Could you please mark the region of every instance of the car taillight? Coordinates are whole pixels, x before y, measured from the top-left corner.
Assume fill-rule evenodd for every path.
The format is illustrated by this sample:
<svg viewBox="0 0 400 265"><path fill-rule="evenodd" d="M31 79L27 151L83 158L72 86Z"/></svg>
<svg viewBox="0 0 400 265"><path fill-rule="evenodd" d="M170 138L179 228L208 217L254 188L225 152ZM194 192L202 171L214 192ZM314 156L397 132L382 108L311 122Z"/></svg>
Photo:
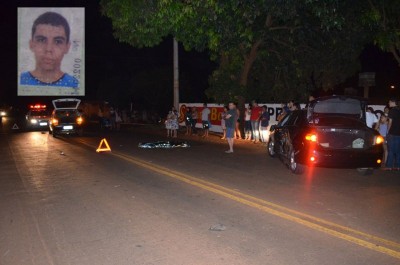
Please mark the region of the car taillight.
<svg viewBox="0 0 400 265"><path fill-rule="evenodd" d="M309 141L313 142L317 142L317 135L315 134L309 133L311 134L307 134L305 137L306 140Z"/></svg>
<svg viewBox="0 0 400 265"><path fill-rule="evenodd" d="M376 136L375 139L374 144L380 144L384 143L384 138L383 137L379 135L380 136Z"/></svg>
<svg viewBox="0 0 400 265"><path fill-rule="evenodd" d="M52 125L57 126L59 122L58 119L55 118L51 119L51 121Z"/></svg>
<svg viewBox="0 0 400 265"><path fill-rule="evenodd" d="M77 124L80 125L83 123L83 118L82 117L78 117L76 120Z"/></svg>

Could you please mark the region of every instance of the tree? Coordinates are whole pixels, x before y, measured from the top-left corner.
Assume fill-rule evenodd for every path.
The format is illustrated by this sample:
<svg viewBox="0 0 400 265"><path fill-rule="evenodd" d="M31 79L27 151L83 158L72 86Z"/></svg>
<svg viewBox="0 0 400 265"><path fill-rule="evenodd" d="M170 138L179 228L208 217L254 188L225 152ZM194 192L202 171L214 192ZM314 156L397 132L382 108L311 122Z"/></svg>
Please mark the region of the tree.
<svg viewBox="0 0 400 265"><path fill-rule="evenodd" d="M366 5L363 6L364 12L364 16L363 23L371 28L374 34L373 39L374 43L378 46L384 51L392 53L400 68L400 22L399 18L400 12L400 6L398 0L368 0Z"/></svg>
<svg viewBox="0 0 400 265"><path fill-rule="evenodd" d="M278 92L282 88L288 91L301 90L299 94L305 94L311 79L319 86L337 79L338 65L343 62L335 58L344 58L342 48L347 48L339 34L345 23L343 12L345 4L335 0L232 0L226 1L204 0L149 0L101 0L103 13L112 19L114 34L117 38L136 47L148 47L156 45L168 36L173 36L184 45L185 49L210 50L211 58L219 62L219 67L210 78L211 87L206 93L218 102L235 99L243 99L250 94L251 88L261 81L268 81L273 91ZM324 57L325 61L320 59L323 54L333 55ZM265 77L273 77L269 81ZM353 55L346 58L354 59Z"/></svg>

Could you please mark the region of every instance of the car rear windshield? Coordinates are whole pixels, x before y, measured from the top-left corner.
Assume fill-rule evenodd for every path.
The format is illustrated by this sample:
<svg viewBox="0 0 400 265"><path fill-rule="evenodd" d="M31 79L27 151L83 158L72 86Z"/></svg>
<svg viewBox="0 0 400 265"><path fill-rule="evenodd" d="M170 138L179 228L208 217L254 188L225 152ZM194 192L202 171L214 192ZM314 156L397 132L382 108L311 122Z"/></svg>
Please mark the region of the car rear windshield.
<svg viewBox="0 0 400 265"><path fill-rule="evenodd" d="M361 105L359 101L354 99L350 99L342 100L338 98L334 98L332 99L326 100L316 103L313 109L314 114L315 113L322 114L342 114L359 115L362 113L362 109Z"/></svg>

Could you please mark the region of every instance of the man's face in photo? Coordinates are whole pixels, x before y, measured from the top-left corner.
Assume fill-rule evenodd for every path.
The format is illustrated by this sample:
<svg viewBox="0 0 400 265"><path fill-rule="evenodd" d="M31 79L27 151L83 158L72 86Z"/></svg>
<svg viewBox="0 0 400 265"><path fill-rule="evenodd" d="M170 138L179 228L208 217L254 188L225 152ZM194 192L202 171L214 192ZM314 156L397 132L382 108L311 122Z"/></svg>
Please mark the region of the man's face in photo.
<svg viewBox="0 0 400 265"><path fill-rule="evenodd" d="M41 70L50 71L58 70L60 67L63 58L66 53L68 53L70 46L70 44L67 39L64 27L60 26L53 26L49 24L39 24L36 28L35 32L30 42L30 50L34 53L36 61L36 68Z"/></svg>

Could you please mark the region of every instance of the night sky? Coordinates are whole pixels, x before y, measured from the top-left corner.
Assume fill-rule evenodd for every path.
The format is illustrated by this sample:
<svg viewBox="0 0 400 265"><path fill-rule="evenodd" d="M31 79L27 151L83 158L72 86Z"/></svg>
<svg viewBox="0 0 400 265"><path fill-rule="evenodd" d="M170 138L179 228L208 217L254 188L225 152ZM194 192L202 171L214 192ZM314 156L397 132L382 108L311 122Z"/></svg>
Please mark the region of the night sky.
<svg viewBox="0 0 400 265"><path fill-rule="evenodd" d="M162 69L170 72L172 80L173 72L173 43L172 38L168 37L157 47L137 49L127 44L121 43L113 37L111 22L108 18L101 15L99 1L95 0L85 1L45 1L41 0L35 1L20 0L13 3L0 3L0 29L5 37L2 42L3 74L0 80L0 104L4 103L22 105L26 105L32 102L44 101L48 103L56 97L39 97L17 96L17 7L85 7L85 40L86 44L85 51L86 62L85 67L86 76L84 100L112 101L113 97L97 91L100 84L108 79L128 77L140 72L146 71L150 72L156 69ZM181 99L185 101L193 101L203 102L205 98L204 92L208 84L208 77L216 65L209 60L208 52L185 51L182 46L179 46L179 57L180 77L185 80L185 84L191 86L190 95L181 94ZM166 104L171 106L173 101L172 97L166 99ZM126 102L110 102L114 104L126 104ZM172 94L173 83L171 79L170 85ZM119 90L118 86L112 88Z"/></svg>
<svg viewBox="0 0 400 265"><path fill-rule="evenodd" d="M104 78L125 75L129 76L141 71L152 70L156 68L170 68L171 77L172 79L172 39L168 38L157 47L151 48L136 49L126 44L122 44L112 36L111 21L100 14L99 0L80 1L18 0L10 3L4 1L0 5L0 27L3 37L1 45L2 49L2 76L0 80L0 103L19 104L26 104L35 101L49 101L54 98L22 97L17 97L17 7L85 7L86 25L85 35L86 47L85 51L86 57L86 63L85 67L86 73L86 96L82 99L91 100L109 100L108 95L98 93L97 88ZM181 101L202 102L206 100L204 93L208 83L208 78L215 66L208 58L208 53L187 52L180 46L179 55L180 77L184 79L187 85L192 87L190 94L181 96ZM360 57L362 65L362 71L376 72L377 88L372 89L370 96L378 100L387 97L389 93L396 94L397 92L388 92L388 87L393 84L399 89L400 85L399 68L391 55L383 52L372 46L368 46ZM357 78L349 78L349 85L357 85ZM171 104L173 100L168 98L166 104ZM173 85L171 81L171 91Z"/></svg>

